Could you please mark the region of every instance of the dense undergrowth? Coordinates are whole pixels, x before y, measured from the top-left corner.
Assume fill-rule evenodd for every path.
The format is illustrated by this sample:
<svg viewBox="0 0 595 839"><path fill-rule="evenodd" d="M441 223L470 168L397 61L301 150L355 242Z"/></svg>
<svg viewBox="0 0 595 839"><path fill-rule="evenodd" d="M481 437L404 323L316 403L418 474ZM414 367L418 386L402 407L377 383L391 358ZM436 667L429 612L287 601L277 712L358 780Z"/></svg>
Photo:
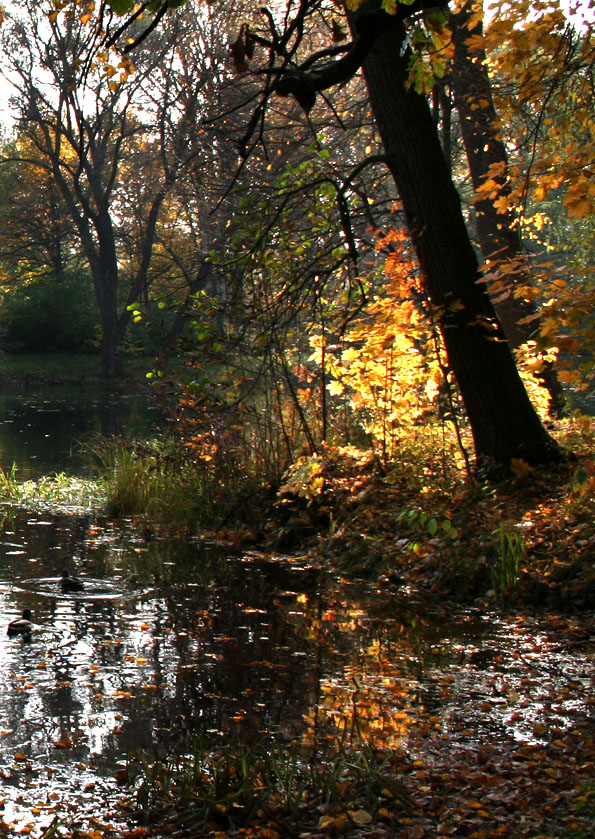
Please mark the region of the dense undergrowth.
<svg viewBox="0 0 595 839"><path fill-rule="evenodd" d="M89 448L98 475L93 482L57 475L20 483L16 470L0 471L0 494L8 502L100 509L111 518L132 517L140 531L165 539L197 534L237 551L255 543L278 551L308 554L310 560L329 570L397 587L410 585L432 597L489 603L588 609L595 605L595 523L593 495L593 428L588 417L560 424L558 436L575 457L556 469L532 469L521 463L512 478L498 484L480 482L463 468L456 444L420 429L418 439L402 447L399 457L386 462L353 446L322 447L320 454L298 458L276 485L261 478L257 470L244 467L233 449L198 458L194 449L169 436L145 442L104 441Z"/></svg>
<svg viewBox="0 0 595 839"><path fill-rule="evenodd" d="M299 747L272 742L246 747L233 746L209 751L197 745L193 755L134 766L142 778L133 807L142 826L133 835L193 837L276 839L287 837L314 839L342 836L352 839L427 839L431 836L469 836L478 839L505 837L532 839L593 839L592 817L595 812L595 788L586 778L594 755L588 743L581 742L577 753L585 763L581 771L567 773L568 789L555 791L547 785L559 772L555 751L527 745L518 752L513 782L499 774L501 754L485 745L495 764L484 767L460 764L429 766L411 759L405 750L381 750L364 743L327 747L323 753L306 755ZM544 789L551 794L552 804L542 801ZM524 798L524 805L516 809L516 797Z"/></svg>
<svg viewBox="0 0 595 839"><path fill-rule="evenodd" d="M166 538L186 533L198 534L238 550L250 544L264 545L279 551L308 553L311 560L331 570L399 586L410 585L432 596L459 600L585 609L595 604L592 425L585 417L560 427L559 436L576 458L556 469L538 470L519 463L513 477L499 484L481 483L462 468L456 445L420 431L419 439L401 449L400 458L385 462L352 446L324 447L319 455L298 458L277 487L261 479L256 471L242 468L235 453L218 452L207 458L197 458L194 451L171 439L139 444L106 442L94 450L110 516L133 516L139 527Z"/></svg>

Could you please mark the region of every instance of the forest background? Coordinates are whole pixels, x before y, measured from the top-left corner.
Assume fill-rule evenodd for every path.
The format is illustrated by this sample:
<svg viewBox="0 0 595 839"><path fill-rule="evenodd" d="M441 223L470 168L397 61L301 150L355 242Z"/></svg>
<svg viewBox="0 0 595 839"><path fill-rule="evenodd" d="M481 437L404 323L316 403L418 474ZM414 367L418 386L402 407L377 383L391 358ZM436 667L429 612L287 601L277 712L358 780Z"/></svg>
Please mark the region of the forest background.
<svg viewBox="0 0 595 839"><path fill-rule="evenodd" d="M440 9L421 1L391 5L304 2L260 8L245 4L104 4L21 1L3 15L1 62L15 121L2 140L0 178L1 347L9 355L46 352L98 354L104 379L121 380L125 360L136 354L152 356L147 378L170 414L172 435L136 444L111 444L103 450L113 512L135 514L152 528L168 522L197 531L211 530L233 542L269 539L278 547L313 541L332 560L401 575L410 565L440 588L445 581L434 566L449 556L449 587L474 594L490 588L508 594L519 585L494 576L489 551L527 514L510 495L495 501L493 483L512 492L546 492L531 518L559 522L542 569L525 569L524 594L539 601L568 594L567 578L580 579L576 600L593 603L592 533L585 531L595 477L592 454L593 314L593 41L587 17L548 2L501 4L484 19L481 3L465 2ZM545 542L538 524L520 552Z"/></svg>
<svg viewBox="0 0 595 839"><path fill-rule="evenodd" d="M566 656L590 654L595 597L593 487L593 259L594 143L592 7L515 0L484 10L478 0L436 6L431 2L288 0L263 7L249 2L18 0L3 10L0 62L12 116L0 146L0 348L5 372L40 353L62 357L83 386L95 379L116 390L147 387L164 408L169 428L146 440L104 439L93 447L108 516L132 518L138 544L197 537L243 557L281 556L339 585L356 576L379 601L381 593L411 610L411 627L433 605L449 620L459 600L492 621L496 609L509 610L518 622L542 608ZM382 740L382 717L354 677L354 689L328 691L349 709L351 723L309 759L283 742L257 749L191 755L188 775L176 754L161 767L145 765L138 801L160 834L198 835L198 817L209 835L341 835L373 837L447 835L592 838L592 726L586 716L565 733L537 721L532 733L549 738L544 746L478 742L474 767L444 738L445 762L421 761ZM55 474L27 483L7 468L0 472L1 495L31 504L59 497L69 479ZM340 647L340 637L356 632L361 615L350 609L344 622L332 603L323 615L314 606L309 628ZM537 632L527 683L552 675ZM480 649L490 667L501 651ZM137 837L151 833L142 825L123 835ZM431 714L421 737L437 729ZM503 686L509 703L521 699Z"/></svg>

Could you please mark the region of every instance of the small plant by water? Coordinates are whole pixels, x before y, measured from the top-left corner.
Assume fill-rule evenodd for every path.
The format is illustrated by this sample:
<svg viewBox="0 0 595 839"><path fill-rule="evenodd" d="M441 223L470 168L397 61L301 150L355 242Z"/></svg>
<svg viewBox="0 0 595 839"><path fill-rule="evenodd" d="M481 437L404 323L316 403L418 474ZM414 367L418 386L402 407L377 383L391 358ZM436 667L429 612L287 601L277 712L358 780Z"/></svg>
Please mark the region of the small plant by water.
<svg viewBox="0 0 595 839"><path fill-rule="evenodd" d="M518 585L520 562L525 553L525 543L521 534L509 525L501 524L499 528L499 555L492 569L492 585L496 594L500 599L507 600L512 596Z"/></svg>
<svg viewBox="0 0 595 839"><path fill-rule="evenodd" d="M20 481L18 477L18 471L14 463L9 470L0 469L0 500L20 505L26 505L30 508L74 508L96 509L104 505L105 497L101 485L94 481L59 473L43 476L35 480Z"/></svg>
<svg viewBox="0 0 595 839"><path fill-rule="evenodd" d="M343 744L334 743L327 746L324 754L308 755L295 743L290 746L269 739L250 746L228 746L215 750L205 749L201 743L196 744L192 755L136 765L142 779L137 791L138 813L167 831L182 835L204 831L252 827L257 823L275 831L280 837L286 829L342 831L350 827L365 825L388 817L390 808L400 811L411 803L406 788L397 778L389 756L362 742L346 751Z"/></svg>

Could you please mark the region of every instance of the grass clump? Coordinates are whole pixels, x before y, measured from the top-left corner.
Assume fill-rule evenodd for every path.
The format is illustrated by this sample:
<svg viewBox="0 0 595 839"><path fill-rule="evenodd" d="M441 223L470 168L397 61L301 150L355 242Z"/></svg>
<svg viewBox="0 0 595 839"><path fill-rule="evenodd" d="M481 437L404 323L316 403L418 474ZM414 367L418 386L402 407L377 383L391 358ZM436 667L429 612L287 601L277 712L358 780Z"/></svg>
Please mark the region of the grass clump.
<svg viewBox="0 0 595 839"><path fill-rule="evenodd" d="M17 468L14 464L7 472L0 467L0 501L8 502L12 504L25 505L32 509L39 508L70 509L96 509L103 506L105 502L105 497L102 485L97 482L60 473L43 476L36 480L19 481Z"/></svg>
<svg viewBox="0 0 595 839"><path fill-rule="evenodd" d="M522 535L512 527L501 524L499 528L499 555L492 569L492 583L494 591L500 599L507 600L513 595L517 587L519 579L519 564L525 553L525 543Z"/></svg>
<svg viewBox="0 0 595 839"><path fill-rule="evenodd" d="M261 494L257 480L235 468L225 469L225 464L195 457L181 444L168 437L141 443L118 440L103 440L91 448L105 490L107 514L116 517L138 517L154 526L200 532L250 520L253 510L259 509L257 500Z"/></svg>
<svg viewBox="0 0 595 839"><path fill-rule="evenodd" d="M182 836L204 831L265 828L281 836L288 831L305 831L316 829L341 832L351 827L390 821L394 812L399 813L410 803L406 787L397 779L389 757L365 744L351 750L329 746L325 754L307 755L296 745L289 746L271 740L251 746L230 746L214 751L197 746L192 754L178 759L138 765L141 779L136 803L145 820L163 832Z"/></svg>

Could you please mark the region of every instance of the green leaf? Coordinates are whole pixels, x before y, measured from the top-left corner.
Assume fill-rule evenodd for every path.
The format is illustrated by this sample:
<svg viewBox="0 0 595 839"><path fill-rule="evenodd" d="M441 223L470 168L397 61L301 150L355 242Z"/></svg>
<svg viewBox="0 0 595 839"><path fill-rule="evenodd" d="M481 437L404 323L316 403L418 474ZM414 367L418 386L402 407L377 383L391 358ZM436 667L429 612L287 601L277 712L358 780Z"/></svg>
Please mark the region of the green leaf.
<svg viewBox="0 0 595 839"><path fill-rule="evenodd" d="M119 15L123 15L130 11L134 4L134 0L110 0L109 5L113 12Z"/></svg>

